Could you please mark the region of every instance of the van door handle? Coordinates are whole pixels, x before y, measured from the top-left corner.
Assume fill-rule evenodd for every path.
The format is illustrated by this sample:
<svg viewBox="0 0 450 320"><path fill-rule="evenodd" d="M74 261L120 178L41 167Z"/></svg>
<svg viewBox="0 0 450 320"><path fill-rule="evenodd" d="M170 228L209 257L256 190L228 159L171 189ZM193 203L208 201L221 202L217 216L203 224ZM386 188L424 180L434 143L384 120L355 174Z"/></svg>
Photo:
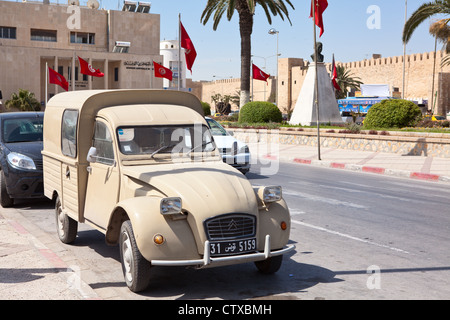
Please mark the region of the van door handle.
<svg viewBox="0 0 450 320"><path fill-rule="evenodd" d="M68 178L69 180L70 176L70 168L68 167L66 167L66 173L65 174L66 178Z"/></svg>

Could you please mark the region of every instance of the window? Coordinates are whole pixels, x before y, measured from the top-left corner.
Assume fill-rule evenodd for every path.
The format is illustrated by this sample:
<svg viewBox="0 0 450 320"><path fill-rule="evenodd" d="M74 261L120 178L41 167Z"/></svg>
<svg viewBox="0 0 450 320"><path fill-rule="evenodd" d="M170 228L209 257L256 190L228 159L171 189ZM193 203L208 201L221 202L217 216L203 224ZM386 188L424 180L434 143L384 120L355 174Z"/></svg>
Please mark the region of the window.
<svg viewBox="0 0 450 320"><path fill-rule="evenodd" d="M74 158L76 157L76 148L77 130L78 110L65 110L64 112L62 121L61 144L62 153L67 156Z"/></svg>
<svg viewBox="0 0 450 320"><path fill-rule="evenodd" d="M0 26L0 38L7 39L16 39L16 28L14 27L8 27Z"/></svg>
<svg viewBox="0 0 450 320"><path fill-rule="evenodd" d="M91 45L95 44L95 34L93 33L73 32L71 32L70 35L70 42L72 43L91 44Z"/></svg>
<svg viewBox="0 0 450 320"><path fill-rule="evenodd" d="M112 136L110 132L105 123L96 120L95 126L95 130L93 142L93 147L95 147L97 151L96 155L96 159L97 163L101 163L107 165L112 165L115 163L114 158L114 152Z"/></svg>
<svg viewBox="0 0 450 320"><path fill-rule="evenodd" d="M57 31L55 30L47 30L35 29L31 29L31 40L36 41L55 42L57 41Z"/></svg>

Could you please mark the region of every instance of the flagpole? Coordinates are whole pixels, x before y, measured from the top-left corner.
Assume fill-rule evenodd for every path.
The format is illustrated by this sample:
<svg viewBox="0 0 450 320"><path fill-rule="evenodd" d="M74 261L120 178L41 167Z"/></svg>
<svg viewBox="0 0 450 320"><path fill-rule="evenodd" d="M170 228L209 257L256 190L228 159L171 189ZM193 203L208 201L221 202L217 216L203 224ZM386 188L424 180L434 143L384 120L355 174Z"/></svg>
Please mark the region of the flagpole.
<svg viewBox="0 0 450 320"><path fill-rule="evenodd" d="M47 107L48 93L48 62L46 62L46 67L45 76L46 74L45 79L46 77L45 84L45 108Z"/></svg>
<svg viewBox="0 0 450 320"><path fill-rule="evenodd" d="M319 111L319 105L318 101L319 101L318 79L318 58L317 49L316 30L316 26L315 22L316 16L316 0L313 0L313 27L314 33L313 31L314 37L314 51L315 73L315 97L314 101L316 108L317 130L317 136L318 156L318 160L321 160L320 145L320 132Z"/></svg>
<svg viewBox="0 0 450 320"><path fill-rule="evenodd" d="M254 93L254 84L253 79L254 81L253 72L253 60L251 60L251 65L252 67L250 71L251 79L251 85L252 89L251 96L251 101L254 101L254 95L253 97Z"/></svg>
<svg viewBox="0 0 450 320"><path fill-rule="evenodd" d="M181 66L181 15L179 12L179 26L178 39L179 43L178 47L178 91L180 90Z"/></svg>
<svg viewBox="0 0 450 320"><path fill-rule="evenodd" d="M75 91L75 55L76 55L75 51L74 51L72 59L72 68L71 72L72 91Z"/></svg>

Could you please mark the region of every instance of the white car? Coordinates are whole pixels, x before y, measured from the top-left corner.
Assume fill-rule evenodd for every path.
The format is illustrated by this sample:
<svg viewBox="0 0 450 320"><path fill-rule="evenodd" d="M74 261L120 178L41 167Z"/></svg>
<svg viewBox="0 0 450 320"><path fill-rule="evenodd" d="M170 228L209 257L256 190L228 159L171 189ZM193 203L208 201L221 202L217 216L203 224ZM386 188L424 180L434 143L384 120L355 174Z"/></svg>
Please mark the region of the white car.
<svg viewBox="0 0 450 320"><path fill-rule="evenodd" d="M221 155L224 162L234 167L240 171L245 175L250 169L250 161L251 157L250 152L248 146L244 143L236 139L228 133L222 125L213 119L209 117L205 117L210 128L216 145Z"/></svg>

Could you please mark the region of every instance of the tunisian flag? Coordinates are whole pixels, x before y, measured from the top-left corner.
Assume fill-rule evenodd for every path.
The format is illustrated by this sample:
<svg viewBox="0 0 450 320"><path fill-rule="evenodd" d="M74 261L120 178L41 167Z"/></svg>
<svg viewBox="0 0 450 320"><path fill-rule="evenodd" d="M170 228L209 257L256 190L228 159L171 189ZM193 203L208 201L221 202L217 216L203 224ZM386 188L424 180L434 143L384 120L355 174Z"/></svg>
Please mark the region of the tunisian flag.
<svg viewBox="0 0 450 320"><path fill-rule="evenodd" d="M252 64L252 67L253 79L265 81L267 82L267 80L270 76L271 75L267 74L264 72L259 68L256 65Z"/></svg>
<svg viewBox="0 0 450 320"><path fill-rule="evenodd" d="M341 89L339 85L336 80L337 76L337 71L334 58L334 54L333 53L332 64L332 83L333 85L336 90L341 91Z"/></svg>
<svg viewBox="0 0 450 320"><path fill-rule="evenodd" d="M155 77L165 78L171 81L172 81L173 77L173 72L169 69L153 61L155 74Z"/></svg>
<svg viewBox="0 0 450 320"><path fill-rule="evenodd" d="M315 4L315 23L320 29L320 33L319 38L324 32L324 28L322 15L325 10L328 6L328 4L327 0L312 0L311 7L310 18L312 18L313 14L313 7Z"/></svg>
<svg viewBox="0 0 450 320"><path fill-rule="evenodd" d="M181 47L185 49L185 55L186 59L187 69L191 71L191 75L192 73L192 67L196 58L197 54L194 46L182 23L180 20L181 39L180 43Z"/></svg>
<svg viewBox="0 0 450 320"><path fill-rule="evenodd" d="M97 69L94 69L89 63L78 56L79 61L82 74L87 75L98 77L103 77L104 75L105 74L99 71L101 70Z"/></svg>
<svg viewBox="0 0 450 320"><path fill-rule="evenodd" d="M49 72L49 82L53 84L56 84L60 86L65 90L68 91L68 87L69 85L66 79L60 74L49 67L48 66Z"/></svg>

